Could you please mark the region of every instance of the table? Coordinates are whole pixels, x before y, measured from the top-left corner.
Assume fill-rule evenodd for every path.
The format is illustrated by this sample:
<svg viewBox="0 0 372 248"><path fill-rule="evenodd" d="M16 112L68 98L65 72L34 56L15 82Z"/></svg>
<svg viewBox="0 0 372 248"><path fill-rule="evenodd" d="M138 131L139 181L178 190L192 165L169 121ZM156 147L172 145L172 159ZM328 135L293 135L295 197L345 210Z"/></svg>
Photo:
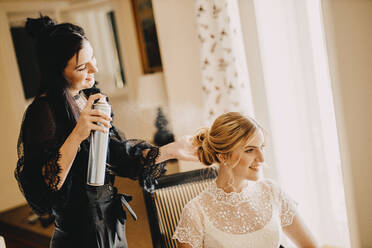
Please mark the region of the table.
<svg viewBox="0 0 372 248"><path fill-rule="evenodd" d="M27 205L23 205L4 212L0 213L0 235L4 237L7 248L48 248L51 237L54 229L54 225L50 225L49 227L45 228L41 225L39 221L33 224L29 224L26 219L30 215L31 211L30 207Z"/></svg>

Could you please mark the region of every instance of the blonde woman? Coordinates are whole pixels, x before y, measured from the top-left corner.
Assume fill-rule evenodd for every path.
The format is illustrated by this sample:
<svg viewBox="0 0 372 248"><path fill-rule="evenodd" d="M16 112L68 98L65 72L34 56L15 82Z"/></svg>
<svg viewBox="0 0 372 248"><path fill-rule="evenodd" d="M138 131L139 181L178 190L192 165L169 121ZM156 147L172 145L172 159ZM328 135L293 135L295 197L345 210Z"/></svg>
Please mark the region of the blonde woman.
<svg viewBox="0 0 372 248"><path fill-rule="evenodd" d="M285 235L300 247L317 247L316 242L296 210L296 203L283 192L277 184L270 180L262 178L262 165L264 161L263 151L264 143L264 136L262 128L252 119L235 112L231 112L222 115L217 118L210 129L204 129L194 137L194 142L198 149L198 158L203 164L208 166L217 163L219 167L218 177L214 183L185 206L173 238L177 239L180 248L239 248L256 247L271 248L278 247L283 243Z"/></svg>

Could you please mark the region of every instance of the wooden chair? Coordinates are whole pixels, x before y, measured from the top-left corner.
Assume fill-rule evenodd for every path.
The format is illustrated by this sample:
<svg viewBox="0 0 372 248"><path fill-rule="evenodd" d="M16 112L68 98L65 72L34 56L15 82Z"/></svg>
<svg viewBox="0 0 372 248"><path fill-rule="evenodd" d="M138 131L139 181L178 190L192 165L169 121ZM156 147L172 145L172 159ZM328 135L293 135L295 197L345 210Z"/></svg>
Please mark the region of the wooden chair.
<svg viewBox="0 0 372 248"><path fill-rule="evenodd" d="M152 239L154 248L177 248L176 240L171 239L181 215L183 207L192 199L205 189L217 175L215 168L207 168L203 169L180 173L164 176L158 179L158 183L153 193L149 193L144 190L144 195L149 222Z"/></svg>
<svg viewBox="0 0 372 248"><path fill-rule="evenodd" d="M153 245L154 248L177 248L177 243L172 237L181 215L182 210L186 203L195 197L207 187L217 176L217 170L213 167L209 167L203 169L169 175L159 178L155 190L151 193L143 190L146 208L149 222ZM281 244L279 248L284 248Z"/></svg>

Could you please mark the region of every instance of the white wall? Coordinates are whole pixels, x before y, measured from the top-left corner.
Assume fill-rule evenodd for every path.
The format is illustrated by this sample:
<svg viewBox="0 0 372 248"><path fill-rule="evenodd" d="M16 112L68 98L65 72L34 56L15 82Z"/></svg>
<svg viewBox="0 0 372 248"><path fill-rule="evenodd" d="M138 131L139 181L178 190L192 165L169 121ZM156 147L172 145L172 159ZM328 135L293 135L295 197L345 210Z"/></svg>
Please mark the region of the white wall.
<svg viewBox="0 0 372 248"><path fill-rule="evenodd" d="M372 102L372 34L371 30L372 18L372 0L327 0L322 3L325 23L325 32L327 40L328 49L336 112L336 117L342 160L349 221L350 225L352 247L372 247L372 199L371 195L372 183L372 155L371 151L372 143L372 114L371 110Z"/></svg>
<svg viewBox="0 0 372 248"><path fill-rule="evenodd" d="M194 134L197 129L201 127L202 109L203 103L202 99L201 84L200 49L196 24L195 9L194 1L153 0L153 6L155 19L156 23L163 66L163 71L167 89L170 117L175 135L178 137L188 134ZM183 171L201 167L200 163L180 163L180 170Z"/></svg>
<svg viewBox="0 0 372 248"><path fill-rule="evenodd" d="M1 91L0 96L1 116L0 129L2 132L2 136L0 146L0 155L1 159L0 170L0 211L16 206L24 202L24 198L19 190L13 173L17 162L17 151L16 153L17 140L24 109L26 104L22 88L12 44L10 30L9 30L7 17L4 12L0 12L0 32L1 36L0 49L0 65Z"/></svg>

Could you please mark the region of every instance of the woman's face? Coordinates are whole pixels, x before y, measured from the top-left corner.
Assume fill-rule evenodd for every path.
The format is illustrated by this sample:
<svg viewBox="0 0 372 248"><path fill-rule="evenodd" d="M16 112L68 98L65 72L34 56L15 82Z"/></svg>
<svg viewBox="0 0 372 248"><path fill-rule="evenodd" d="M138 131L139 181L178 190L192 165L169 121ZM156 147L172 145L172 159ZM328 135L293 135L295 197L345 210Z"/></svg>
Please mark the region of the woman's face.
<svg viewBox="0 0 372 248"><path fill-rule="evenodd" d="M69 88L70 92L74 95L78 93L80 90L90 88L95 84L94 74L99 71L96 64L96 60L94 56L93 49L91 46L89 41L84 40L82 47L78 53L78 57L76 53L68 62L64 70L64 74L66 78L70 85Z"/></svg>
<svg viewBox="0 0 372 248"><path fill-rule="evenodd" d="M231 158L226 162L231 166L238 161L240 156L240 160L236 166L231 169L234 175L235 179L242 180L246 179L251 180L258 180L262 175L262 167L264 160L263 150L264 144L264 135L261 129L258 129L248 140L246 144L240 147L232 153Z"/></svg>

